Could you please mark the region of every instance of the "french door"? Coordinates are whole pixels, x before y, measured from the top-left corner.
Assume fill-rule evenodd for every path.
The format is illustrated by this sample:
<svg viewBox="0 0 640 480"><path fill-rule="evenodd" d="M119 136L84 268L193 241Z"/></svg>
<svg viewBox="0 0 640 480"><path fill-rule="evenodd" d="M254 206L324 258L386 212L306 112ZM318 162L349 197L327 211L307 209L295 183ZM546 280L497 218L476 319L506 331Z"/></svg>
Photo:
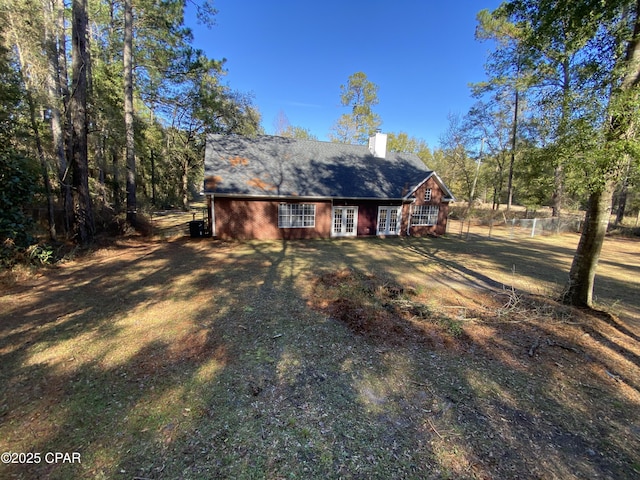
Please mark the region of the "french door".
<svg viewBox="0 0 640 480"><path fill-rule="evenodd" d="M345 206L343 207L333 207L333 211L332 236L357 236L357 225L358 207L350 206Z"/></svg>
<svg viewBox="0 0 640 480"><path fill-rule="evenodd" d="M401 206L380 206L378 209L377 235L399 235L401 226Z"/></svg>

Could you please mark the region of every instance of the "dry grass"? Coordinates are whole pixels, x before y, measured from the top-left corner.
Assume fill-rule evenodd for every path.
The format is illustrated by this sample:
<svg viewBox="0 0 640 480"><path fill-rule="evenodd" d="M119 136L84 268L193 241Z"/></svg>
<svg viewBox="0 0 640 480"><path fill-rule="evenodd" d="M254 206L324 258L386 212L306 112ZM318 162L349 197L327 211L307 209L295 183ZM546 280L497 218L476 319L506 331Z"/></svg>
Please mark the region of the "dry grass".
<svg viewBox="0 0 640 480"><path fill-rule="evenodd" d="M636 478L640 473L640 421L639 242L621 239L607 240L596 291L599 300L612 314L577 311L555 303L550 295L562 284L577 237L529 239L485 238L479 235L466 241L457 238L337 241L220 243L209 239L143 243L131 239L97 251L93 255L18 278L0 297L0 452L80 452L82 464L0 465L1 478L186 478Z"/></svg>

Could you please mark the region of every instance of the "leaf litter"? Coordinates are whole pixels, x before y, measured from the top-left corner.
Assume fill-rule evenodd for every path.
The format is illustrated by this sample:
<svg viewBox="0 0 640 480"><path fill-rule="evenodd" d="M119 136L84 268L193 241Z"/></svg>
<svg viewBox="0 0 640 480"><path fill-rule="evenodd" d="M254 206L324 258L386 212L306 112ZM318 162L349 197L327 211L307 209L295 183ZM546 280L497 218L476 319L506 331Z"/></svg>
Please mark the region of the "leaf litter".
<svg viewBox="0 0 640 480"><path fill-rule="evenodd" d="M171 242L144 249L144 264L127 247L47 274L36 284L12 290L22 302L8 301L0 345L3 355L0 440L1 448L78 449L83 453L83 465L2 466L2 473L17 478L406 478L636 478L640 470L639 348L637 334L617 316L570 309L547 298L512 290L492 291L428 288L376 265L327 268L327 257L343 255L340 249L361 248L357 255L364 256L369 244L289 244L285 252L276 242L241 245ZM77 286L69 286L69 271L79 273ZM83 348L74 348L73 338L84 338Z"/></svg>

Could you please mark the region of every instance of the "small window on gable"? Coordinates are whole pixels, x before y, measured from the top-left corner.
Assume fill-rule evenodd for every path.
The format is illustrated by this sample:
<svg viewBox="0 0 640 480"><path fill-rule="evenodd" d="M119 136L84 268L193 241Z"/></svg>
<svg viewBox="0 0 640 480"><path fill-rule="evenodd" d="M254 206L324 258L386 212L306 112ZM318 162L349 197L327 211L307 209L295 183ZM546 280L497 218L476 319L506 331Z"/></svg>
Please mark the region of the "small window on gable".
<svg viewBox="0 0 640 480"><path fill-rule="evenodd" d="M428 189L425 189L424 197L424 201L427 202L431 201L432 194L432 190L430 188L426 188Z"/></svg>

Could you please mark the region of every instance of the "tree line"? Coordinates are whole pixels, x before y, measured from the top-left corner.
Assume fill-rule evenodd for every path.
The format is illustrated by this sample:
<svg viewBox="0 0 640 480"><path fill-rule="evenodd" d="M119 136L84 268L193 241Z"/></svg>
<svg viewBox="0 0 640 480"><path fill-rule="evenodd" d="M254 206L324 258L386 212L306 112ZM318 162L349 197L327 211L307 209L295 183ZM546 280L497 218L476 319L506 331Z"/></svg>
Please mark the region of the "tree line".
<svg viewBox="0 0 640 480"><path fill-rule="evenodd" d="M0 215L0 237L5 251L29 245L32 215L23 207L45 205L49 239L69 238L83 246L91 242L97 230L103 229L122 216L134 228L138 222L137 213L141 207L177 205L186 207L189 191L201 174L205 132L253 134L259 130L260 116L250 97L224 84L225 60L213 60L192 46L193 34L184 24L186 3L182 0L17 0L1 3L0 18L0 175L2 182L2 211ZM207 0L191 4L201 21L213 26L216 12Z"/></svg>
<svg viewBox="0 0 640 480"><path fill-rule="evenodd" d="M451 123L444 144L449 152L455 151L467 178L480 161L485 162L485 172L491 175L494 206L502 199L508 209L515 200L527 204L549 204L557 217L572 199L586 211L584 225L564 293L564 299L570 304L591 306L596 268L615 200L617 204L616 222L621 221L640 174L640 154L637 127L640 96L640 0L509 0L493 11L483 10L478 15L477 39L494 41L495 48L486 65L487 80L471 86L479 101L459 124ZM486 150L470 162L464 157L472 157L469 146L479 142ZM468 200L472 203L474 195L467 181Z"/></svg>

